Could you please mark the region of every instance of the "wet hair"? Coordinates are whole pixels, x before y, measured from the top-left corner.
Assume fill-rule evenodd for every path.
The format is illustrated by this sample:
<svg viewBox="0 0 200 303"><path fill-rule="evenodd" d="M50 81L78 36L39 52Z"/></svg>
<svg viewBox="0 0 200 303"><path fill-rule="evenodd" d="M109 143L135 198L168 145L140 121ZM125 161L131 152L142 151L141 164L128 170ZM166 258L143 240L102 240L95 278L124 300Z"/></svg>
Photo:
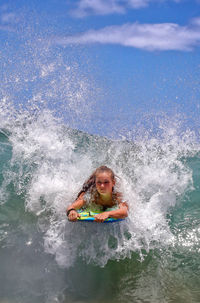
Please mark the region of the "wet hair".
<svg viewBox="0 0 200 303"><path fill-rule="evenodd" d="M83 193L85 193L89 190L91 191L96 189L95 182L96 184L96 176L100 173L108 172L111 176L111 178L114 182L115 180L115 175L113 171L109 168L106 166L101 166L97 168L88 179L88 180L85 181L80 192L78 193L77 198Z"/></svg>

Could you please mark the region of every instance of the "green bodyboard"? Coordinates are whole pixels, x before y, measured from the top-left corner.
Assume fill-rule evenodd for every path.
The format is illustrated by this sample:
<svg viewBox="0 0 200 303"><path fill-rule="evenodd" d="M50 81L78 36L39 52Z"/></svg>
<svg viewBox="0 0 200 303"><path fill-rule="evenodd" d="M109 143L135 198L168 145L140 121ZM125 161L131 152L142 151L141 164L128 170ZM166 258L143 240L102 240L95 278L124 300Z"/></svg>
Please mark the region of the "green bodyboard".
<svg viewBox="0 0 200 303"><path fill-rule="evenodd" d="M100 213L103 213L101 212L96 212L88 211L80 210L77 212L81 215L80 216L77 221L81 221L96 222L94 216ZM124 219L108 218L103 222L101 223L112 223L114 222L123 221Z"/></svg>

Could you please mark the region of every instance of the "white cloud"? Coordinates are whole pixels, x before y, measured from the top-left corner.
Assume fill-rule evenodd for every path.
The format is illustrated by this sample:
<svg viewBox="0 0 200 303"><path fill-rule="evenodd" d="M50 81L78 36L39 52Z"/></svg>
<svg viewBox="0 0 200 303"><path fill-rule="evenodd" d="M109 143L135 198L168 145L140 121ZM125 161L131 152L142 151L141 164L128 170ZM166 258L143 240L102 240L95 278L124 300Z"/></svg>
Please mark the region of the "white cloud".
<svg viewBox="0 0 200 303"><path fill-rule="evenodd" d="M149 3L150 2L154 1L155 3L155 0L126 0L125 3L126 3L128 7L135 9L142 8L142 7L146 7ZM160 0L156 0L159 1L160 3Z"/></svg>
<svg viewBox="0 0 200 303"><path fill-rule="evenodd" d="M79 17L84 17L90 15L104 15L118 13L124 13L129 9L137 9L142 8L148 6L151 2L158 3L169 1L177 2L185 1L183 0L79 0L75 9L71 11L74 16Z"/></svg>
<svg viewBox="0 0 200 303"><path fill-rule="evenodd" d="M4 23L15 23L17 18L15 14L13 13L6 13L2 15L1 18L1 22Z"/></svg>
<svg viewBox="0 0 200 303"><path fill-rule="evenodd" d="M13 32L15 31L15 26L19 21L19 16L12 12L8 12L6 6L2 6L1 5L0 10L2 13L0 15L0 31L4 31Z"/></svg>
<svg viewBox="0 0 200 303"><path fill-rule="evenodd" d="M97 30L90 30L84 33L74 36L69 36L60 38L56 38L55 43L65 46L71 44L90 44L94 43L107 44L114 44L141 49L151 51L155 51L178 50L185 51L192 50L196 46L200 45L200 18L195 18L190 25L186 26L181 26L177 24L173 23L149 24L140 24L136 23L130 24L126 24L119 26L110 26Z"/></svg>
<svg viewBox="0 0 200 303"><path fill-rule="evenodd" d="M5 25L0 25L0 31L14 32L15 31L12 27Z"/></svg>
<svg viewBox="0 0 200 303"><path fill-rule="evenodd" d="M200 17L196 17L198 18L194 18L192 21L192 23L195 27L195 25L200 27Z"/></svg>
<svg viewBox="0 0 200 303"><path fill-rule="evenodd" d="M74 15L77 17L83 17L89 15L95 14L104 15L114 13L122 13L125 11L123 7L123 6L118 4L119 1L117 0L80 0L77 6L77 8L72 11L73 15Z"/></svg>

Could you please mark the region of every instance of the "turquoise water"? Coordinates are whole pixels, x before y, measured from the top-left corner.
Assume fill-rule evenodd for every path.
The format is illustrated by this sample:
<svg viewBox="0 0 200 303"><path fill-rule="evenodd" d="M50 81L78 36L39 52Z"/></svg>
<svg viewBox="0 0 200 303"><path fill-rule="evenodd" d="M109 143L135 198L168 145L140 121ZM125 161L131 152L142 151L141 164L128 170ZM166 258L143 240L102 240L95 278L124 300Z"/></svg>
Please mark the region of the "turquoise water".
<svg viewBox="0 0 200 303"><path fill-rule="evenodd" d="M52 116L51 111L45 111L40 114L27 117L26 113L20 114L14 119L8 115L2 115L2 127L0 135L0 270L0 302L8 303L39 302L142 302L149 303L172 302L179 303L200 302L200 257L200 190L199 185L200 169L199 146L192 132L177 133L175 128L165 130L162 135L157 137L143 136L133 142L125 140L112 140L69 129ZM95 168L102 164L110 166L118 176L117 186L123 193L130 206L129 217L125 221L112 224L74 223L68 222L65 215L66 206L73 201L83 182Z"/></svg>

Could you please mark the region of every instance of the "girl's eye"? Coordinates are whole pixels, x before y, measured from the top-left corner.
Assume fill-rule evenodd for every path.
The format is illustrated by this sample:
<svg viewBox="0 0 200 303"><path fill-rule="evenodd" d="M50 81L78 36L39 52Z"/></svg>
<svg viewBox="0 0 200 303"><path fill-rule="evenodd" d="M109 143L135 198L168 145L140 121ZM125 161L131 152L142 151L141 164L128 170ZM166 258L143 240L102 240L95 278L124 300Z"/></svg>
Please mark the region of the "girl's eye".
<svg viewBox="0 0 200 303"><path fill-rule="evenodd" d="M98 181L97 183L98 185L105 184L109 184L109 181L102 182Z"/></svg>

